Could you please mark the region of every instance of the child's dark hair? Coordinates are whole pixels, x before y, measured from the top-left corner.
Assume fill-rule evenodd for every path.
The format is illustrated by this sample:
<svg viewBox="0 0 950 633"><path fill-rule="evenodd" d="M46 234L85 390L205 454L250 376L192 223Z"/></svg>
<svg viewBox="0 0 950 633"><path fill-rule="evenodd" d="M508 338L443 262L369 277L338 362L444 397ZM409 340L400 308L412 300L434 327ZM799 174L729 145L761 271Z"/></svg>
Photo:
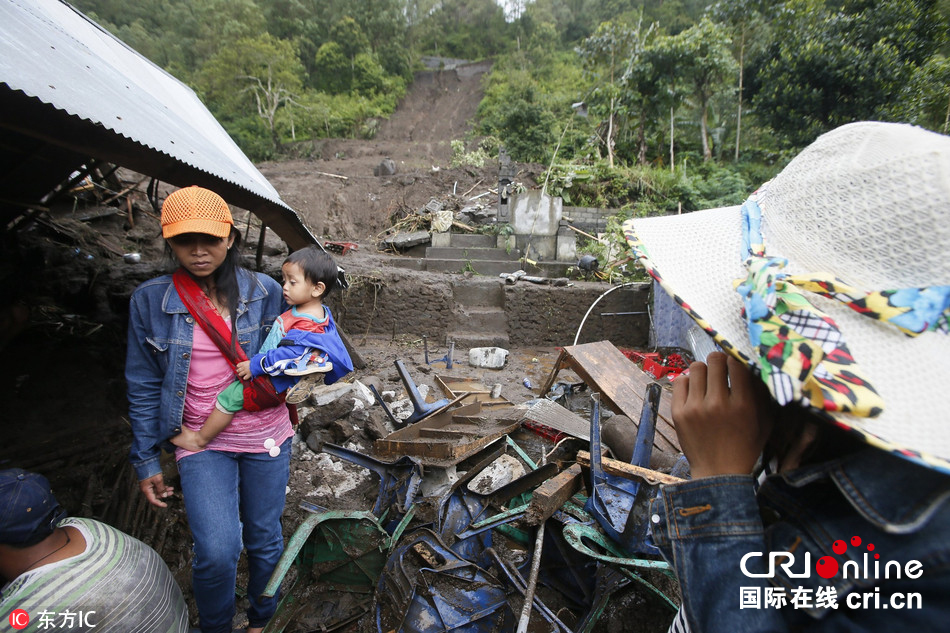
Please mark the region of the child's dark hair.
<svg viewBox="0 0 950 633"><path fill-rule="evenodd" d="M320 299L325 298L337 284L339 271L335 262L329 254L315 246L312 245L293 252L285 259L284 264L290 263L298 265L302 270L307 281L315 285L320 282L324 284L325 290Z"/></svg>

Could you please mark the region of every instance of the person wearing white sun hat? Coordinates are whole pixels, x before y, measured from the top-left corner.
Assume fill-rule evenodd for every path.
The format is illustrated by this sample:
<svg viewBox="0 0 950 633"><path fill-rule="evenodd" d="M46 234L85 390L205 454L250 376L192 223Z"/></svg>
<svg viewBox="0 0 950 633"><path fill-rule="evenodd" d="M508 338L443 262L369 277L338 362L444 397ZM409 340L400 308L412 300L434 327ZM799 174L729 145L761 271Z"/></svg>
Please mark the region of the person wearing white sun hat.
<svg viewBox="0 0 950 633"><path fill-rule="evenodd" d="M631 220L623 227L635 257L727 354L714 353L674 383L671 415L692 472L690 482L664 486L654 503L652 536L679 577L684 601L673 630L712 631L855 630L937 630L950 612L950 414L950 138L909 125L862 121L843 126L818 138L742 205L673 216ZM910 607L898 608L909 594L919 594ZM786 554L791 551L796 563L783 569ZM917 562L924 573L905 573ZM855 569L870 557L871 567Z"/></svg>

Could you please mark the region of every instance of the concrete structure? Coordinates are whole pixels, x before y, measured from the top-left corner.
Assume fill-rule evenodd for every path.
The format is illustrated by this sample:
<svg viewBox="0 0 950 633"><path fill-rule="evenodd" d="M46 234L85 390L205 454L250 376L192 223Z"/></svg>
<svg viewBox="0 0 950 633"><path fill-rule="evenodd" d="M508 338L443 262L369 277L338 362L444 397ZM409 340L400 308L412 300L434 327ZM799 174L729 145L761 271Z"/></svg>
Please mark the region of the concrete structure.
<svg viewBox="0 0 950 633"><path fill-rule="evenodd" d="M548 196L537 189L511 196L512 214L511 224L516 238L516 245L530 260L557 260L557 238L562 212L562 198Z"/></svg>

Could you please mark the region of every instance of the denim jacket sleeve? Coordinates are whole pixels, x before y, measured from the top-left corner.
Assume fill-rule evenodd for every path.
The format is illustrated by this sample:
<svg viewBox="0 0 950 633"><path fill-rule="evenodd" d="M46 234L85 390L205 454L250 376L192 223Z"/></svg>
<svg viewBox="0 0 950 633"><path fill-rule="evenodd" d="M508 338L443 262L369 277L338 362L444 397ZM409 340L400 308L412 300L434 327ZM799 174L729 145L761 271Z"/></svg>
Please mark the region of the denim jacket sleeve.
<svg viewBox="0 0 950 633"><path fill-rule="evenodd" d="M172 448L167 439L180 432L192 349L194 322L171 283L171 276L164 276L143 283L134 291L130 300L126 370L129 410L133 434L130 459L140 481L161 472L159 460L163 448ZM283 306L280 284L264 274L243 272L239 277L240 297L237 314L238 342L245 351L256 352Z"/></svg>
<svg viewBox="0 0 950 633"><path fill-rule="evenodd" d="M162 446L171 434L163 419L163 389L169 380L169 370L174 368L174 363L169 362L174 340L172 317L158 319L155 315L164 314L164 300L171 286L170 281L159 278L144 283L131 294L125 371L130 418L133 431L130 460L139 480L153 476L161 471L159 462ZM187 362L180 378L180 391L184 394L188 366ZM190 351L190 338L187 345Z"/></svg>
<svg viewBox="0 0 950 633"><path fill-rule="evenodd" d="M761 633L786 630L782 617L773 609L740 609L740 587L759 587L760 592L768 584L764 578L748 578L740 572L739 562L746 553L765 550L765 536L751 476L718 476L663 486L654 503L653 537L664 556L676 571L680 584L686 618L692 633L716 631L754 631ZM749 571L762 572L762 557L749 563Z"/></svg>

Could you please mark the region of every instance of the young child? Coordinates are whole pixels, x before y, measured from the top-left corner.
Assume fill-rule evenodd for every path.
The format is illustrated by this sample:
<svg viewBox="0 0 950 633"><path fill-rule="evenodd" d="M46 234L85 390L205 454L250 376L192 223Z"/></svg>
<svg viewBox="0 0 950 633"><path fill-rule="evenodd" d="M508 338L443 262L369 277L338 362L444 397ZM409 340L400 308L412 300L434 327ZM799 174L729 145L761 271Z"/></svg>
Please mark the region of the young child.
<svg viewBox="0 0 950 633"><path fill-rule="evenodd" d="M293 252L282 265L284 301L292 307L276 319L258 354L236 365L235 374L245 381L264 374L270 375L275 389L278 393L286 392L285 401L291 404L302 402L322 375L326 384L331 384L353 370L352 362L338 333L330 311L322 302L337 282L338 269L331 256L314 246ZM181 433L170 440L175 445L190 451L200 451L230 423L235 413L243 408L243 383L237 379L219 394L215 408L198 431L183 428Z"/></svg>
<svg viewBox="0 0 950 633"><path fill-rule="evenodd" d="M943 631L950 614L950 395L950 223L950 137L894 123L865 122L846 125L820 137L743 205L659 218L635 219L625 225L628 241L651 275L730 354L714 353L674 382L671 409L676 432L691 469L691 481L662 486L650 513L653 540L678 574L683 601L672 631Z"/></svg>

